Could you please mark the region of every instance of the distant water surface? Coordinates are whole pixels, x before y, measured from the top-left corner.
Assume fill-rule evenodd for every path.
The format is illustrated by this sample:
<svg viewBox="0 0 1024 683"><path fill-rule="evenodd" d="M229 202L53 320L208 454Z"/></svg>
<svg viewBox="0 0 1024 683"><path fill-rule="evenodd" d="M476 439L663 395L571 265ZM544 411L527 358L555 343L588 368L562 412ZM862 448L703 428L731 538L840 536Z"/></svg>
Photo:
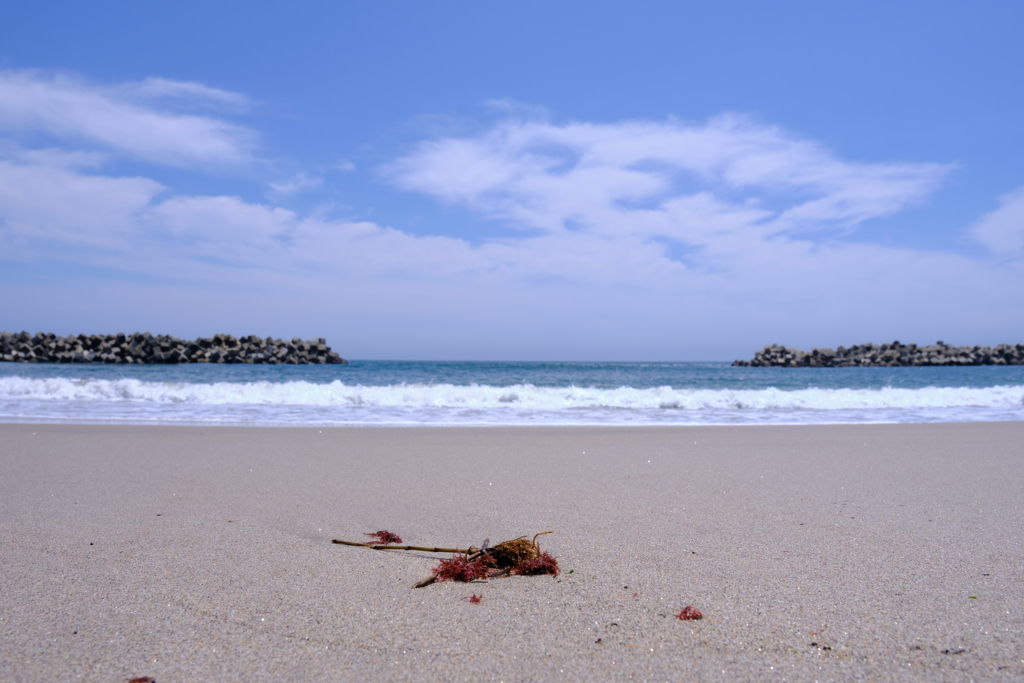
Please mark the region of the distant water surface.
<svg viewBox="0 0 1024 683"><path fill-rule="evenodd" d="M794 424L1024 420L1024 366L865 368L737 368L725 363L648 363L351 361L348 366L218 365L121 365L0 363L0 421L128 424L323 425L603 425Z"/></svg>

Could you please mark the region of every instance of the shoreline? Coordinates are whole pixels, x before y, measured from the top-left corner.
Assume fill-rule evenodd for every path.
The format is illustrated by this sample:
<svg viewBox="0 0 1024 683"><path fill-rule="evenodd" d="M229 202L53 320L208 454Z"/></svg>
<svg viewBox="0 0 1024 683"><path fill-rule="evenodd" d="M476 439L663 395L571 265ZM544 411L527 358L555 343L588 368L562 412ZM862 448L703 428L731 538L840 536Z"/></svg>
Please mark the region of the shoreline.
<svg viewBox="0 0 1024 683"><path fill-rule="evenodd" d="M0 370L0 421L11 423L144 424L283 426L444 426L547 425L572 426L820 424L881 424L1023 420L1024 416L1024 367L814 369L807 373L824 373L819 381L796 370L760 369L756 372L728 366L624 369L616 366L585 370L571 366L543 369L473 369L468 363L445 369L432 366L365 366L358 363L350 366L215 365L207 364L136 366L94 366L84 373L66 369L72 366L21 366L32 371Z"/></svg>
<svg viewBox="0 0 1024 683"><path fill-rule="evenodd" d="M848 427L866 426L931 425L970 425L1024 423L1024 419L1019 418L976 420L880 421L791 423L787 422L709 423L514 423L455 423L427 422L389 423L274 423L267 422L241 423L215 423L163 421L135 422L72 421L60 419L34 421L7 420L0 415L0 426L32 425L131 428L136 427L201 429L210 428L265 429L269 430L288 429L300 430L311 429L323 430L328 429L348 430L369 429L373 430L388 429L404 430L411 429L478 429L482 430L503 429L585 429L603 430L632 429L644 430L648 429L757 428Z"/></svg>
<svg viewBox="0 0 1024 683"><path fill-rule="evenodd" d="M158 681L347 678L393 679L677 679L686 677L801 680L963 678L1010 679L1024 677L1024 586L1019 554L1024 544L1024 422L908 424L583 427L223 427L0 424L0 680L116 680L149 675ZM330 544L382 529L399 533L406 543L462 546L555 530L540 540L563 569L559 577L521 577L411 589L443 557L367 551ZM704 613L704 620L684 622L673 617L688 604Z"/></svg>

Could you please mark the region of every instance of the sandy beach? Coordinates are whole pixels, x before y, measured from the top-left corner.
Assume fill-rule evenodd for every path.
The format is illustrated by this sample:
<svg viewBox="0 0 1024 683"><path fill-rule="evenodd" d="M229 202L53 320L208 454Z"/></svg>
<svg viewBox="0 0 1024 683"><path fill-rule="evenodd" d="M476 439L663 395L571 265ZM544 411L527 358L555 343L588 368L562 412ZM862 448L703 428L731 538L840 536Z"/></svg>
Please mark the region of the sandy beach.
<svg viewBox="0 0 1024 683"><path fill-rule="evenodd" d="M671 428L249 428L40 425L0 425L0 681L117 681L147 675L159 681L356 680L1021 680L1024 672L1024 422L1003 423ZM412 584L428 575L438 556L382 552L330 544L383 528L411 544L467 546L553 530L540 543L560 561L560 577L505 577L482 584L438 584L414 590ZM703 621L682 621L674 617L688 604L703 612Z"/></svg>

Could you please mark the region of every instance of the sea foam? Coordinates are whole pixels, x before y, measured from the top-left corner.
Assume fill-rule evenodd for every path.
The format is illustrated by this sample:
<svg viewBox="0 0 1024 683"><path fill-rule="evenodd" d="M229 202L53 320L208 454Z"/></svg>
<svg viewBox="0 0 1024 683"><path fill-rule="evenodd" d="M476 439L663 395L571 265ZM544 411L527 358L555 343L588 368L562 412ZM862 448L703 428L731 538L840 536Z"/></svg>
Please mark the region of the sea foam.
<svg viewBox="0 0 1024 683"><path fill-rule="evenodd" d="M191 383L146 381L135 379L93 379L0 377L0 421L166 422L236 424L710 424L892 422L1024 419L1024 386L839 389L684 389L665 386L648 388L539 387L527 383L507 386L435 384L352 385L341 382L315 383L304 381Z"/></svg>

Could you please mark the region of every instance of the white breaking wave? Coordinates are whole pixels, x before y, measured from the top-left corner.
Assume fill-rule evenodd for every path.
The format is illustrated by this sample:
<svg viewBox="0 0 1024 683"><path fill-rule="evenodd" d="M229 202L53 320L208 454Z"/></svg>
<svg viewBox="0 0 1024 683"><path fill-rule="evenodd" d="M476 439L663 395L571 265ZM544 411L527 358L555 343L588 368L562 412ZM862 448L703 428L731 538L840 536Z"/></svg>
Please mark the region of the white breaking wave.
<svg viewBox="0 0 1024 683"><path fill-rule="evenodd" d="M1021 407L1024 403L1024 386L1002 386L987 388L940 388L822 389L780 390L775 388L746 390L676 389L670 387L605 389L573 387L556 388L521 385L504 387L442 384L404 384L388 386L347 385L337 380L327 385L301 381L197 384L193 383L148 382L132 379L108 380L79 380L64 378L37 379L0 377L0 399L26 399L68 401L127 401L199 405L250 404L258 405L400 407L562 410L576 408L600 408L694 410L724 409L729 410L856 410L967 407Z"/></svg>
<svg viewBox="0 0 1024 683"><path fill-rule="evenodd" d="M300 381L203 384L94 379L0 377L0 419L7 421L37 420L120 422L174 421L195 423L334 424L690 424L876 422L1024 419L1024 386L1001 386L985 388L922 388L758 390L647 388L538 387L528 384L501 387L481 385L405 384L386 386L347 385L337 380L325 385Z"/></svg>

